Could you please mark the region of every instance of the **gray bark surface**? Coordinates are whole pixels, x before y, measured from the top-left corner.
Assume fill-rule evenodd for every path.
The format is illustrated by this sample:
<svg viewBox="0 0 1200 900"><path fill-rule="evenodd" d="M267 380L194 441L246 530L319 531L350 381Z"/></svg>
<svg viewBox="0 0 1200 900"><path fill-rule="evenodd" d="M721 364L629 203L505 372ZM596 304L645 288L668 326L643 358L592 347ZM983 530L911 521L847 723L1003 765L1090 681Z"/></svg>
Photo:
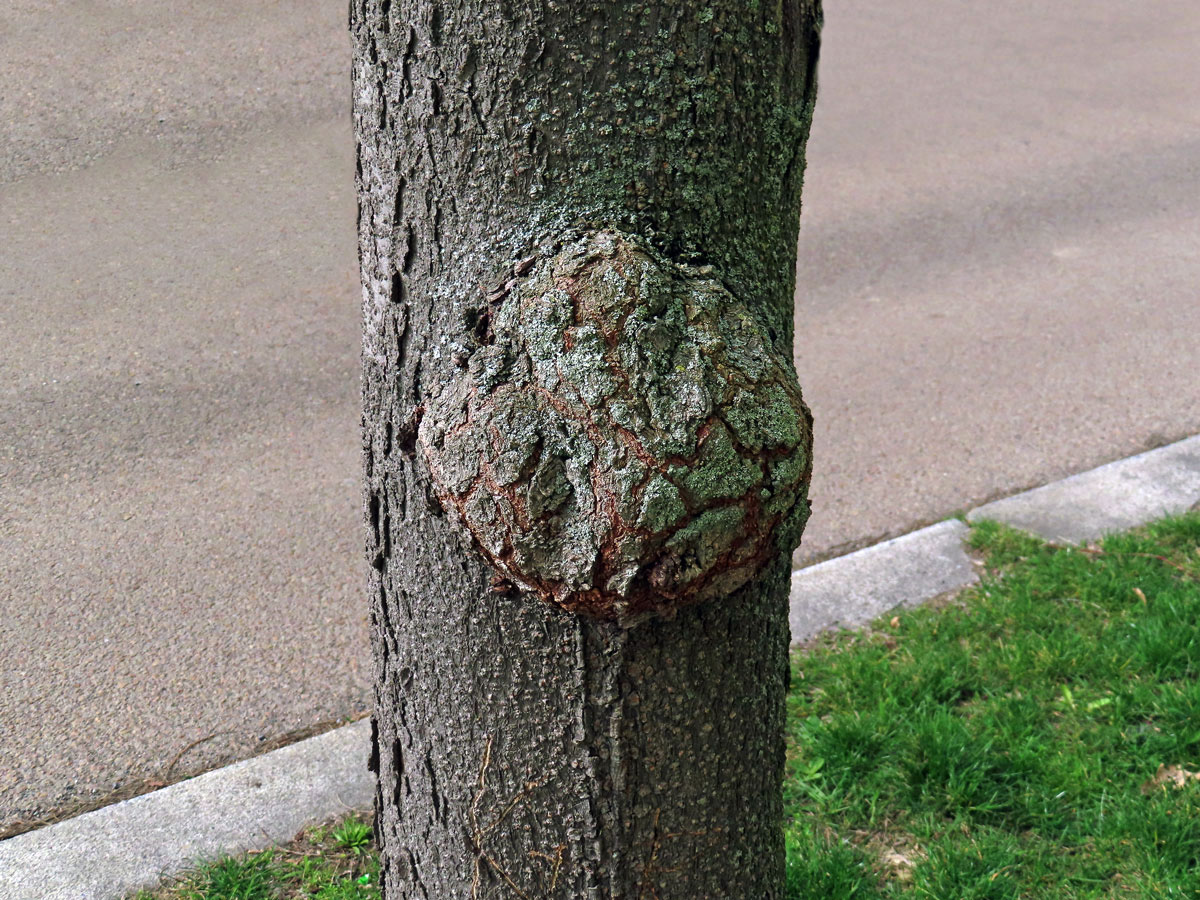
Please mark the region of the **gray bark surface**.
<svg viewBox="0 0 1200 900"><path fill-rule="evenodd" d="M548 256L571 235L609 230L632 235L669 261L715 278L755 317L774 353L791 361L795 253L804 147L812 114L819 15L815 0L692 4L467 0L355 0L351 7L364 321L364 456L376 690L373 766L378 773L377 827L383 850L383 887L388 898L776 898L782 895L783 702L787 675L787 549L764 561L757 577L728 597L706 600L631 627L570 612L506 586L436 497L416 437L426 406L455 375L489 296L533 257Z"/></svg>

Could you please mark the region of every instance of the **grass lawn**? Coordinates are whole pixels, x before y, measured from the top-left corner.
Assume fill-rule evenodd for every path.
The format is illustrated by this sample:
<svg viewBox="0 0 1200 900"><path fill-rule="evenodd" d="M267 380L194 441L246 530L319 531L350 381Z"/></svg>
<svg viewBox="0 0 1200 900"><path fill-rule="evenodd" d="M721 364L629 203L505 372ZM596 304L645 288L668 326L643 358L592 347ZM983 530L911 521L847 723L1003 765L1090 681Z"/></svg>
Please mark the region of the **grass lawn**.
<svg viewBox="0 0 1200 900"><path fill-rule="evenodd" d="M1200 898L1200 513L1192 513L1083 549L1056 548L1001 526L985 523L972 530L972 545L984 555L988 572L979 586L938 607L904 612L862 632L836 634L795 653L789 705L788 768L786 785L789 900L976 900L1108 898ZM141 897L232 900L376 898L374 855L358 825L356 850L341 846L329 830L294 847L202 868L169 891Z"/></svg>
<svg viewBox="0 0 1200 900"><path fill-rule="evenodd" d="M845 633L794 657L789 723L788 808L791 898L829 899L907 897L941 900L1007 900L1011 898L1200 898L1200 743L1200 513L1104 541L1091 551L1054 548L1004 527L986 523L973 531L972 544L985 554L989 571L982 584L944 608L906 612L862 634Z"/></svg>
<svg viewBox="0 0 1200 900"><path fill-rule="evenodd" d="M156 891L144 891L135 895L133 900L297 900L377 900L379 867L370 825L357 818L351 818L334 825L311 829L289 846L227 859L195 869L168 886Z"/></svg>

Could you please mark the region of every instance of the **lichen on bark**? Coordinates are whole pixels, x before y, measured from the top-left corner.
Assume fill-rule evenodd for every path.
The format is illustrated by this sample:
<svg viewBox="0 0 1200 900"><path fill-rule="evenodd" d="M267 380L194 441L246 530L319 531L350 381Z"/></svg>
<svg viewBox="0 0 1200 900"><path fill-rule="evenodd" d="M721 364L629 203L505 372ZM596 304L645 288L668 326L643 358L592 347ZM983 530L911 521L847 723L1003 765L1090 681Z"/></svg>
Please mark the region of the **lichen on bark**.
<svg viewBox="0 0 1200 900"><path fill-rule="evenodd" d="M811 420L793 372L763 325L709 268L670 261L633 237L610 229L567 236L542 257L522 260L491 293L485 307L470 311L472 342L459 356L459 374L428 402L418 437L439 500L500 574L531 593L568 611L630 624L652 613L671 614L681 606L729 595L797 544L809 511Z"/></svg>

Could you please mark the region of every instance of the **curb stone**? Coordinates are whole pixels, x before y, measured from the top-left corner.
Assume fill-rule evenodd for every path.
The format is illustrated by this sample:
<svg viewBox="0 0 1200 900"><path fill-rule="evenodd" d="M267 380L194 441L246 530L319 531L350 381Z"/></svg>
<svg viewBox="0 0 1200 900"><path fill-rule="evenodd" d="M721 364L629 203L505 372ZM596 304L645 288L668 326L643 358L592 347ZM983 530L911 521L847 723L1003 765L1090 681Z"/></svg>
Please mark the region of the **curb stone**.
<svg viewBox="0 0 1200 900"><path fill-rule="evenodd" d="M284 843L305 827L349 811L370 808L375 788L366 767L370 725L362 721L199 777L0 842L0 900L115 900L208 858ZM1052 540L1078 543L1185 511L1200 503L1200 435L979 507L966 515L969 523L991 518ZM978 580L962 541L969 526L953 519L792 573L789 620L795 644L830 628L860 626L896 607L909 607Z"/></svg>
<svg viewBox="0 0 1200 900"><path fill-rule="evenodd" d="M291 841L304 827L352 811L371 807L375 785L366 765L371 723L363 720L292 745L197 776L189 780L42 828L0 841L0 900L108 900L160 884L160 880L205 860Z"/></svg>
<svg viewBox="0 0 1200 900"><path fill-rule="evenodd" d="M792 573L789 618L793 646L802 643L831 628L862 626L894 608L913 606L940 594L967 586L978 580L976 570L964 548L964 539L970 529L961 521L949 520Z"/></svg>
<svg viewBox="0 0 1200 900"><path fill-rule="evenodd" d="M966 516L969 522L991 519L1034 533L1052 542L1082 543L1116 531L1123 531L1168 515L1183 513L1200 501L1200 436L1195 436L1166 446L1104 465L1050 484L978 507Z"/></svg>

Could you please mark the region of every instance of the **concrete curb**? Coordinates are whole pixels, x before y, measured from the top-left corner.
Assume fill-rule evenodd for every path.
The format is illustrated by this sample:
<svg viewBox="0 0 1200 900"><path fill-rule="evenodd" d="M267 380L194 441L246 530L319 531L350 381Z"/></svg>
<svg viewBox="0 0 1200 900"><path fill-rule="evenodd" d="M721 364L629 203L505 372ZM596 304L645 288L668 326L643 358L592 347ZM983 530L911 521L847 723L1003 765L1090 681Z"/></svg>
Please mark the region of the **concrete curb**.
<svg viewBox="0 0 1200 900"><path fill-rule="evenodd" d="M963 540L970 528L960 521L952 519L844 556L795 571L792 575L789 618L793 645L801 643L830 628L862 626L893 608L918 604L936 595L965 587L978 579L975 567L964 549Z"/></svg>
<svg viewBox="0 0 1200 900"><path fill-rule="evenodd" d="M1079 543L1144 524L1166 515L1182 513L1200 503L1200 435L1130 457L977 508L966 514L967 521L996 520L1056 542ZM978 578L961 542L968 529L962 522L946 521L835 559L792 572L790 619L793 643L801 643L830 628L860 626L892 609L911 606L972 583Z"/></svg>
<svg viewBox="0 0 1200 900"><path fill-rule="evenodd" d="M347 811L371 806L374 781L366 769L370 725L364 721L118 804L0 842L0 900L114 900L206 859L288 841L304 827ZM826 629L861 626L894 608L912 606L978 580L962 542L969 528L960 521L947 521L793 573L789 617L794 643L804 642ZM1200 505L1200 435L983 506L967 514L967 520L995 519L1057 541L1080 542Z"/></svg>
<svg viewBox="0 0 1200 900"><path fill-rule="evenodd" d="M1055 542L1079 543L1096 539L1107 533L1129 529L1167 515L1185 512L1200 501L1200 435L1170 445L1120 460L1014 496L981 506L967 514L968 522L991 519L1031 532Z"/></svg>
<svg viewBox="0 0 1200 900"><path fill-rule="evenodd" d="M365 720L104 808L0 842L0 900L110 900L159 883L161 878L220 855L258 849L289 841L304 827L352 810L368 809L373 802L374 782L366 767L370 725Z"/></svg>

